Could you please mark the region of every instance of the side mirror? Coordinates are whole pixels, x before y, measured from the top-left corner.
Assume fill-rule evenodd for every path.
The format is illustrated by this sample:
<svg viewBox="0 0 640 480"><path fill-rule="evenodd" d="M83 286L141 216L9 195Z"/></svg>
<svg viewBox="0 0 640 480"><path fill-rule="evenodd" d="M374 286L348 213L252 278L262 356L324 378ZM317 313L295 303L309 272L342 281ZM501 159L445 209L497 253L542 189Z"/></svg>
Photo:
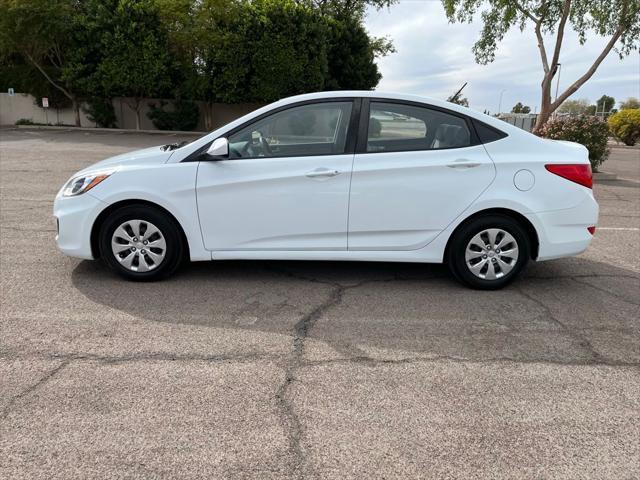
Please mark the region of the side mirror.
<svg viewBox="0 0 640 480"><path fill-rule="evenodd" d="M229 146L228 141L225 137L220 137L213 142L208 149L206 153L215 159L219 159L228 157L229 153Z"/></svg>

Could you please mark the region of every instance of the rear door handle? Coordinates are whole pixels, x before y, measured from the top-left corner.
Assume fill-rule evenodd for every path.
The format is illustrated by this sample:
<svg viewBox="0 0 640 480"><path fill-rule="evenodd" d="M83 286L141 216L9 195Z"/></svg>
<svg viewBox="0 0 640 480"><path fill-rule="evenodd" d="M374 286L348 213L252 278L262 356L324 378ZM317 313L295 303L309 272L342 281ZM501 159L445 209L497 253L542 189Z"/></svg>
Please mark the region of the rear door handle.
<svg viewBox="0 0 640 480"><path fill-rule="evenodd" d="M481 165L481 163L476 162L472 162L465 160L456 160L455 162L447 165L447 167L452 168L461 169L465 169L477 167Z"/></svg>
<svg viewBox="0 0 640 480"><path fill-rule="evenodd" d="M318 168L316 169L306 173L306 176L311 178L318 177L333 177L338 175L341 173L337 170L333 170L325 168Z"/></svg>

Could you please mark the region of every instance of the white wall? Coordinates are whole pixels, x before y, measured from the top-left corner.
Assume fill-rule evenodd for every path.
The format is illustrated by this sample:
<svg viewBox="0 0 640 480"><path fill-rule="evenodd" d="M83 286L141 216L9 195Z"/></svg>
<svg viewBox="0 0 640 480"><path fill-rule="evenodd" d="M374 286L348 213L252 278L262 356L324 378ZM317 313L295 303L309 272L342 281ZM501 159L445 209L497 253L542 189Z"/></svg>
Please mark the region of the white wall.
<svg viewBox="0 0 640 480"><path fill-rule="evenodd" d="M57 109L51 108L45 109L38 106L34 97L28 94L23 94L17 93L11 97L8 93L0 93L0 125L15 125L16 121L23 119L29 119L36 123L49 123L53 125L59 123L71 125L75 125L75 115L72 109ZM95 127L95 124L89 121L84 113L80 112L82 126Z"/></svg>
<svg viewBox="0 0 640 480"><path fill-rule="evenodd" d="M0 93L0 125L14 125L20 119L29 119L36 123L41 123L75 125L75 116L72 108L62 109L44 109L38 106L34 97L28 94L16 93L13 97L6 93ZM213 125L214 129L258 108L262 105L254 104L221 104L215 103L213 107ZM136 124L135 112L128 106L125 98L114 98L113 103L117 121L117 128L136 129ZM144 99L140 115L141 129L146 130L155 130L155 127L146 115L150 110L150 104L160 105L160 99ZM200 117L196 130L205 132L204 117L204 105L198 101L200 108ZM81 108L81 127L94 127L97 125L90 121ZM171 105L172 101L167 101L167 108Z"/></svg>

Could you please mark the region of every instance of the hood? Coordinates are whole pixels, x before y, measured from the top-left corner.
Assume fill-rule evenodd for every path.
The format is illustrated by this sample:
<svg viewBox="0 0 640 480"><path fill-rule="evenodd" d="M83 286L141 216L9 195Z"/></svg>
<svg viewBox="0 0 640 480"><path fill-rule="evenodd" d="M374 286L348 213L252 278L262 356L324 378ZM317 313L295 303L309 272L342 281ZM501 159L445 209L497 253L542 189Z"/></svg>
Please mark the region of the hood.
<svg viewBox="0 0 640 480"><path fill-rule="evenodd" d="M170 150L163 151L161 146L155 146L111 157L93 164L81 170L77 174L96 171L102 169L114 169L120 167L127 167L148 164L165 164L174 151Z"/></svg>

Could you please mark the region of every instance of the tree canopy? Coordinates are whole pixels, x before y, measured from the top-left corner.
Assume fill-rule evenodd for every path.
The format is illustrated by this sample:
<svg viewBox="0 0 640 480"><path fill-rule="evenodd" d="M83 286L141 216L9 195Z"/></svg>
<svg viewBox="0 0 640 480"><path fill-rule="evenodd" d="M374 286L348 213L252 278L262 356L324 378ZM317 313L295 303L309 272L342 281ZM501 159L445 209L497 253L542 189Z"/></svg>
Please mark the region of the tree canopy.
<svg viewBox="0 0 640 480"><path fill-rule="evenodd" d="M576 115L583 114L587 112L590 105L589 99L574 99L572 100L566 100L559 108L560 112L572 115Z"/></svg>
<svg viewBox="0 0 640 480"><path fill-rule="evenodd" d="M139 115L141 98L160 96L204 101L210 105L215 103L269 102L289 95L329 89L373 89L381 78L375 59L394 50L388 39L371 37L362 25L366 7L389 7L395 0L86 0L0 0L0 63L3 67L0 81L28 93L44 94L49 87L72 104L78 113L80 100L92 97L110 98L115 96L131 98L130 107ZM43 80L33 81L33 71Z"/></svg>
<svg viewBox="0 0 640 480"><path fill-rule="evenodd" d="M621 110L632 109L639 109L640 107L640 100L637 100L639 99L634 97L630 97L624 101L623 100L620 104L620 108Z"/></svg>
<svg viewBox="0 0 640 480"><path fill-rule="evenodd" d="M532 26L539 52L543 72L541 86L541 104L535 131L540 130L551 114L555 110L582 86L594 73L613 48L622 57L638 49L640 42L640 0L448 0L443 0L446 15L451 22L472 22L478 13L483 24L480 37L472 47L477 63L486 64L493 61L500 43L507 33L514 28L524 31L528 24ZM551 83L559 68L565 30L569 26L577 32L580 44L584 44L591 35L598 35L608 39L607 43L594 59L591 66L552 101L551 94ZM555 38L550 49L545 43L545 34Z"/></svg>
<svg viewBox="0 0 640 480"><path fill-rule="evenodd" d="M519 102L512 108L511 113L520 113L527 114L531 112L531 108L528 106L524 105L520 102Z"/></svg>

